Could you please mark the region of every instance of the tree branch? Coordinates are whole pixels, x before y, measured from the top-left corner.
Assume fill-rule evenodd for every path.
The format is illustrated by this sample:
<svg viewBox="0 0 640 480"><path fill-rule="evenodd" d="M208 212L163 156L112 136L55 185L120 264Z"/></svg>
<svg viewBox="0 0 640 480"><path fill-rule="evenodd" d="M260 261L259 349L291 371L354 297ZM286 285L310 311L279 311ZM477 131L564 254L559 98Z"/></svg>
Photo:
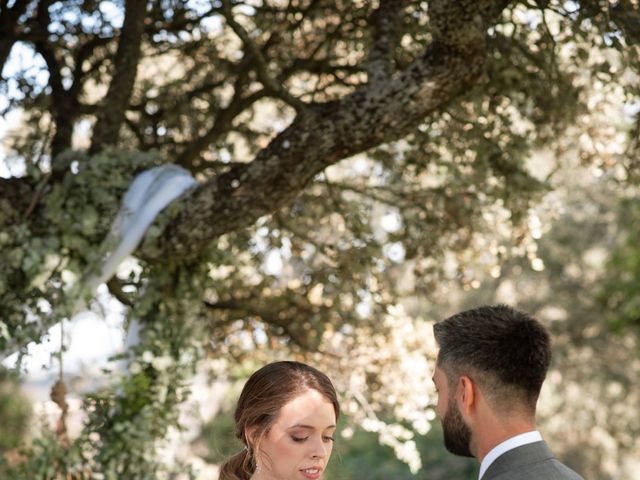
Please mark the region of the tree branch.
<svg viewBox="0 0 640 480"><path fill-rule="evenodd" d="M106 283L110 293L121 303L126 306L130 307L134 306L133 300L123 291L122 286L123 288L122 281L116 277L118 276L114 276Z"/></svg>
<svg viewBox="0 0 640 480"><path fill-rule="evenodd" d="M267 63L262 53L255 43L241 25L237 23L231 11L228 1L222 1L223 9L223 14L229 25L237 36L241 39L246 50L254 64L259 79L263 84L267 90L290 105L298 112L306 108L306 104L299 99L290 94L277 80L271 77Z"/></svg>
<svg viewBox="0 0 640 480"><path fill-rule="evenodd" d="M201 152L214 143L225 133L231 125L235 117L258 100L266 96L268 92L264 89L242 98L242 88L236 81L236 89L234 97L229 105L224 109L218 113L212 126L207 132L190 143L186 147L176 160L177 163L190 169L192 166L193 160L199 156Z"/></svg>
<svg viewBox="0 0 640 480"><path fill-rule="evenodd" d="M406 3L405 1L389 0L382 0L377 10L374 11L369 21L372 28L372 44L367 66L368 80L371 83L383 82L389 79L393 72L393 52L397 42L397 34L404 7Z"/></svg>
<svg viewBox="0 0 640 480"><path fill-rule="evenodd" d="M52 179L56 180L65 173L58 169L55 159L59 154L71 147L74 120L79 99L70 95L65 88L63 82L62 70L63 66L56 56L52 46L48 41L48 27L51 21L48 8L54 1L48 0L38 4L34 28L35 37L34 42L35 48L42 56L46 63L49 74L48 82L51 89L52 105L55 127L55 132L51 144L51 154L54 161L52 165Z"/></svg>
<svg viewBox="0 0 640 480"><path fill-rule="evenodd" d="M137 0L127 0L125 4L125 17L114 64L114 73L102 108L94 129L90 151L93 153L101 150L108 145L113 145L117 142L120 129L125 120L125 112L128 107L134 84L141 52L141 47L144 30L144 23L146 16L146 2Z"/></svg>
<svg viewBox="0 0 640 480"><path fill-rule="evenodd" d="M24 14L31 0L16 0L10 9L5 1L0 14L0 81L2 78L2 71L5 63L18 36L19 27L18 22L19 18Z"/></svg>
<svg viewBox="0 0 640 480"><path fill-rule="evenodd" d="M320 309L307 303L303 304L299 294L292 299L284 295L280 297L263 299L256 302L251 298L226 300L214 303L205 301L204 305L210 310L234 311L239 315L245 317L256 317L269 326L281 329L285 336L290 339L301 348L307 351L318 351L317 346L312 344L309 332L300 327L299 319L312 315L314 308ZM304 311L304 315L299 314Z"/></svg>
<svg viewBox="0 0 640 480"><path fill-rule="evenodd" d="M487 59L485 37L487 28L497 20L506 1L468 1L432 2L433 7L445 17L438 18L437 39L427 49L424 55L390 81L374 85L364 85L338 101L315 105L299 113L291 125L281 133L249 164L238 166L200 186L184 201L182 210L172 219L161 238L144 242L141 253L149 258L188 257L196 254L212 240L224 233L251 225L261 216L270 214L293 199L313 177L329 165L379 144L399 139L411 132L416 124L428 114L447 105L452 100L467 92L483 76ZM460 18L475 19L465 23Z"/></svg>

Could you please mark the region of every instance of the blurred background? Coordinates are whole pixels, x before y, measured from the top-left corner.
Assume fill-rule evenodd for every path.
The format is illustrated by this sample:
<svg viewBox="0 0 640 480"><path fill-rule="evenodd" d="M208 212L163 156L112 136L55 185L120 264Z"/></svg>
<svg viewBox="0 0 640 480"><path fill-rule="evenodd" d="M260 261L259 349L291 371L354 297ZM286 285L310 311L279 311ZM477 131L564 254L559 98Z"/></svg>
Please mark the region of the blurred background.
<svg viewBox="0 0 640 480"><path fill-rule="evenodd" d="M636 2L478 2L274 0L264 1L155 0L144 2L116 0L0 1L0 350L0 477L15 479L216 479L219 463L241 448L233 435L233 409L245 379L268 361L293 358L310 363L329 374L339 392L344 413L327 479L476 479L479 465L444 451L431 378L436 350L431 325L457 311L483 304L506 303L537 316L552 331L554 358L538 407L539 429L559 457L586 478L631 480L640 468L640 211L638 155L640 144L640 8ZM144 242L121 261L114 277L90 293L85 286L123 233L111 225L136 174L168 163L180 166L201 185L167 208L147 232ZM459 62L452 33L471 32L476 13L482 20L482 73L466 76L477 59Z"/></svg>

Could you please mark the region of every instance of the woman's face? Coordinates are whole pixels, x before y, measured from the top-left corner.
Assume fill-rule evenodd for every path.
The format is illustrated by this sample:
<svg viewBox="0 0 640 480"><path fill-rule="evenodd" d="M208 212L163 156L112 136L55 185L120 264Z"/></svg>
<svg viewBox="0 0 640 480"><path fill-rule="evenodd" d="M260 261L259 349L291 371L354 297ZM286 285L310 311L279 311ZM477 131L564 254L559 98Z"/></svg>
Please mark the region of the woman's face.
<svg viewBox="0 0 640 480"><path fill-rule="evenodd" d="M251 478L257 480L316 480L320 478L327 464L333 448L333 437L336 427L336 417L332 403L316 390L308 390L281 407L274 423L259 444L257 459L257 470Z"/></svg>

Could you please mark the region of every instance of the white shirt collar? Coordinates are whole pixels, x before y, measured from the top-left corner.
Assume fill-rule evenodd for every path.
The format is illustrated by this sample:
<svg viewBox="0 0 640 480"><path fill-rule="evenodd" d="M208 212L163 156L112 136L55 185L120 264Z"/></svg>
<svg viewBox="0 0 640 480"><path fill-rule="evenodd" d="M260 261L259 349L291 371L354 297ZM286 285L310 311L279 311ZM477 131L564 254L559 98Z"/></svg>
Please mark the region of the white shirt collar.
<svg viewBox="0 0 640 480"><path fill-rule="evenodd" d="M508 451L523 445L533 443L542 440L541 434L537 431L531 431L510 438L494 447L483 459L481 463L478 479L480 480L491 464L500 456Z"/></svg>

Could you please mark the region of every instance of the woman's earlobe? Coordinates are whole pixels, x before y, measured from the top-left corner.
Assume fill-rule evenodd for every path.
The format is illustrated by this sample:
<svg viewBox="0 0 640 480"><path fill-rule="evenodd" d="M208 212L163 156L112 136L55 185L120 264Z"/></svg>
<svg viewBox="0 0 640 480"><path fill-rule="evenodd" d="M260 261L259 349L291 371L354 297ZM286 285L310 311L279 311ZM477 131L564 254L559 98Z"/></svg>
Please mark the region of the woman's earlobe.
<svg viewBox="0 0 640 480"><path fill-rule="evenodd" d="M249 427L245 428L244 435L245 439L245 444L250 452L254 450L256 427L252 426L253 427Z"/></svg>

